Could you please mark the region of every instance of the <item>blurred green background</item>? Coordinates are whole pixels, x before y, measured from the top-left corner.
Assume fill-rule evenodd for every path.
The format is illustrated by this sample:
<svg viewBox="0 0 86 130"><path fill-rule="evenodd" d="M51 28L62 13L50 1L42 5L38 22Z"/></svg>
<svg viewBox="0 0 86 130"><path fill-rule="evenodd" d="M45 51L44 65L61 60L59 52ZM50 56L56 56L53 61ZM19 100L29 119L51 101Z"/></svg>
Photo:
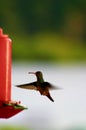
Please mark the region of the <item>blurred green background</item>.
<svg viewBox="0 0 86 130"><path fill-rule="evenodd" d="M6 1L4 0L0 0L0 27L2 27L4 31L4 33L9 34L9 36L13 41L13 60L18 61L32 61L51 62L51 63L55 62L60 63L81 62L86 62L86 10L86 1L84 0L35 0L10 0Z"/></svg>
<svg viewBox="0 0 86 130"><path fill-rule="evenodd" d="M26 130L26 128L22 126L9 125L4 125L6 126L1 125L0 128L0 130ZM28 130L30 130L29 128Z"/></svg>

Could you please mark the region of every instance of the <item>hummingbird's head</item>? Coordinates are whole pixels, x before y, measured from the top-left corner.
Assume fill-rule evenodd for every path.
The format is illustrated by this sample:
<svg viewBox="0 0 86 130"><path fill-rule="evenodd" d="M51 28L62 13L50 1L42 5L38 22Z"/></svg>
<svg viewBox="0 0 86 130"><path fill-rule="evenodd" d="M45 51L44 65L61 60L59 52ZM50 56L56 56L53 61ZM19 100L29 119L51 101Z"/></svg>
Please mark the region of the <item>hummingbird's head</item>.
<svg viewBox="0 0 86 130"><path fill-rule="evenodd" d="M43 80L43 75L41 71L38 71L34 72L29 72L29 74L35 74L38 80Z"/></svg>
<svg viewBox="0 0 86 130"><path fill-rule="evenodd" d="M43 75L41 71L37 71L36 74L35 72L36 76L40 77L38 76L42 77Z"/></svg>
<svg viewBox="0 0 86 130"><path fill-rule="evenodd" d="M29 72L29 74L35 74L38 78L38 76L42 77L43 76L41 71L36 71L38 72Z"/></svg>

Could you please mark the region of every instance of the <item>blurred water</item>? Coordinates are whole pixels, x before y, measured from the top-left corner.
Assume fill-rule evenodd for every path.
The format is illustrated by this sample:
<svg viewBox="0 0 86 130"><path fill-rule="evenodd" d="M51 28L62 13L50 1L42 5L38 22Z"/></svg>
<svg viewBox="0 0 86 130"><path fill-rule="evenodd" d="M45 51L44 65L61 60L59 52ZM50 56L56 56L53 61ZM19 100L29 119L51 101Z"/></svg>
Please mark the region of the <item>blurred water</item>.
<svg viewBox="0 0 86 130"><path fill-rule="evenodd" d="M69 127L78 126L82 126L86 124L86 102L85 104L86 96L86 66L84 65L80 65L62 66L58 65L40 64L24 64L20 63L18 64L13 64L12 75L12 99L15 100L19 101L20 100L24 106L28 107L28 110L25 110L17 115L11 118L6 120L4 119L0 119L0 125L3 124L3 125L14 124L22 126L24 126L28 129L37 130L50 130L59 129L63 130ZM31 82L37 79L35 77L34 75L28 75L28 72L32 71L36 71L39 70L43 72L45 80L50 82L56 86L58 86L62 88L61 90L51 91L52 96L55 101L54 103L50 101L47 97L43 96L41 96L39 92L31 90L28 90L17 88L14 85L18 84Z"/></svg>

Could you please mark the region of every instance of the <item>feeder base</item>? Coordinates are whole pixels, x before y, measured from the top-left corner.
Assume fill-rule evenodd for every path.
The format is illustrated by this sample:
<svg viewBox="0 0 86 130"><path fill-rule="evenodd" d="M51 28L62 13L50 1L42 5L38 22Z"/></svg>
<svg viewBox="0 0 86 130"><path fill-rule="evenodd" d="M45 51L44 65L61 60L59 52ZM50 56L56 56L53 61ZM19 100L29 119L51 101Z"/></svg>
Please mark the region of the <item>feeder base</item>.
<svg viewBox="0 0 86 130"><path fill-rule="evenodd" d="M7 102L4 102L0 101L0 118L6 118L6 119L11 117L17 114L23 110L26 109L26 108L18 104L12 104L14 103L10 104L12 103L8 104L10 103L7 104Z"/></svg>

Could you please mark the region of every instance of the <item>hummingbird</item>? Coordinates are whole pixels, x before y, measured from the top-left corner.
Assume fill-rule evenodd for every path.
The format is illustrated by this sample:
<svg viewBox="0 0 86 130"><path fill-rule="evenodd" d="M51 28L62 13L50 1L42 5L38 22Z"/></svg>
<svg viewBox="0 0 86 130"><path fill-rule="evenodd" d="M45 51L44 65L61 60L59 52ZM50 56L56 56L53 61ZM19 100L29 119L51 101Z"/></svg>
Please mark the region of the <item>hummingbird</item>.
<svg viewBox="0 0 86 130"><path fill-rule="evenodd" d="M25 84L17 85L15 86L17 87L26 89L30 89L39 91L41 95L47 96L53 103L54 101L49 92L49 90L58 89L50 83L49 82L45 82L43 78L43 75L41 71L36 71L38 72L29 72L29 74L34 74L36 76L37 80L37 81Z"/></svg>

